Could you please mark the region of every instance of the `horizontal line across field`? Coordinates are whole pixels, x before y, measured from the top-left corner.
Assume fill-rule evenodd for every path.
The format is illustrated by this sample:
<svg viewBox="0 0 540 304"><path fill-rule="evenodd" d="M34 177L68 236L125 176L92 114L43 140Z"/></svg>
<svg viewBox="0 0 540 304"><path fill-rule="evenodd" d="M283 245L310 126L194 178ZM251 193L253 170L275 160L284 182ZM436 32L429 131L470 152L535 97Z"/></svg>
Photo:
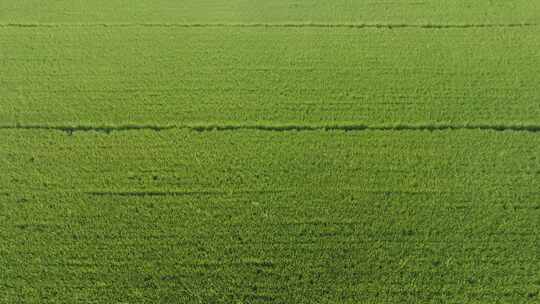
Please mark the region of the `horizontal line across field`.
<svg viewBox="0 0 540 304"><path fill-rule="evenodd" d="M321 125L307 124L303 125L297 124L228 124L188 125L161 125L137 124L101 126L83 125L74 126L64 125L26 125L19 124L15 125L0 125L0 129L19 130L48 130L65 132L70 134L76 132L98 132L107 133L123 131L145 130L158 131L177 129L189 130L196 132L219 131L252 130L281 132L288 131L398 131L433 131L456 130L477 130L500 131L529 132L540 132L540 125L496 124L405 124L383 125L345 124L335 124Z"/></svg>
<svg viewBox="0 0 540 304"><path fill-rule="evenodd" d="M382 28L386 29L401 28L445 29L450 28L490 28L513 27L528 27L539 26L535 23L503 23L481 24L395 24L373 23L6 23L0 25L0 27L26 27L30 28L37 27L185 27L189 28L194 27L245 27L264 28L269 27L288 28L299 28L303 27L314 28Z"/></svg>

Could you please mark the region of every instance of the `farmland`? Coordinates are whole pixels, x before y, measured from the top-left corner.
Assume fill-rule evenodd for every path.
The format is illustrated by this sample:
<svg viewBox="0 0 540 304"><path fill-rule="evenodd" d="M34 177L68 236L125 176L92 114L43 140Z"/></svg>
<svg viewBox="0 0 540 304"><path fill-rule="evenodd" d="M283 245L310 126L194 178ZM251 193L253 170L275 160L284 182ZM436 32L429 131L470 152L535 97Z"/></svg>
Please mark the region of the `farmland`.
<svg viewBox="0 0 540 304"><path fill-rule="evenodd" d="M0 1L0 273L0 303L537 303L540 299L540 24L540 4L534 1L392 1L190 1L5 1Z"/></svg>

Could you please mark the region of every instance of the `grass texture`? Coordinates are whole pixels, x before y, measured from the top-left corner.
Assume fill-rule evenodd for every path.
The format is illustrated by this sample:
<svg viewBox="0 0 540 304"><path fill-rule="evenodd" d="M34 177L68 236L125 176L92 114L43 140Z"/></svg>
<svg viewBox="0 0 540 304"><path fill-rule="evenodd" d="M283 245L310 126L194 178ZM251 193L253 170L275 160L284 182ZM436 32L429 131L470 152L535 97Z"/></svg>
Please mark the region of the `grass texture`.
<svg viewBox="0 0 540 304"><path fill-rule="evenodd" d="M4 192L2 198L3 247L2 280L6 289L2 299L6 302L26 301L75 302L85 299L106 302L172 302L275 303L442 302L536 302L539 281L538 246L540 183L540 138L535 133L463 130L447 131L300 131L272 132L249 130L194 132L187 130L142 130L110 133L88 132L71 134L39 130L2 130L1 157L5 173L0 179Z"/></svg>
<svg viewBox="0 0 540 304"><path fill-rule="evenodd" d="M72 24L105 23L111 24L124 23L280 23L297 22L320 23L396 23L463 24L516 23L539 22L540 2L528 0L478 0L474 1L462 0L401 0L389 1L367 0L336 0L332 1L312 0L277 0L273 1L255 0L184 0L180 2L175 0L136 1L130 0L95 0L91 1L53 0L44 1L32 0L2 0L0 4L0 22L17 24L22 23L67 23Z"/></svg>
<svg viewBox="0 0 540 304"><path fill-rule="evenodd" d="M535 1L447 1L257 0L59 1L0 0L0 303L460 303L538 303L540 299L540 71L540 3Z"/></svg>
<svg viewBox="0 0 540 304"><path fill-rule="evenodd" d="M299 124L359 123L366 124L430 124L438 122L484 124L540 124L540 100L538 94L540 62L537 52L540 47L540 27L420 29L416 28L383 29L371 28L313 28L147 27L84 27L25 28L11 27L1 29L3 70L0 91L7 104L0 114L0 119L3 124L172 124L240 123L266 121Z"/></svg>

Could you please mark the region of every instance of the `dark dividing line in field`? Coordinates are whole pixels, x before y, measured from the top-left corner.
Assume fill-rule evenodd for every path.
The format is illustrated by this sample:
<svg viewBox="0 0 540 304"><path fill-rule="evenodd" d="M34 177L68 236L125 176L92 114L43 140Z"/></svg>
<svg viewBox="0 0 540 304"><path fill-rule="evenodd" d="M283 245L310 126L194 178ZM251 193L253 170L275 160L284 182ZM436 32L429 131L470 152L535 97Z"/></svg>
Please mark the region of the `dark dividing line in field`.
<svg viewBox="0 0 540 304"><path fill-rule="evenodd" d="M77 132L94 132L107 133L123 131L143 130L160 131L172 129L176 129L179 127L171 126L164 126L142 125L135 125L113 126L58 126L36 125L18 125L10 126L6 125L4 126L0 126L0 129L41 130L46 130L61 131L70 134Z"/></svg>
<svg viewBox="0 0 540 304"><path fill-rule="evenodd" d="M224 195L226 192L208 191L162 191L164 192L156 191L139 191L117 192L99 191L97 192L86 192L86 194L94 196L118 196L131 197L162 196L187 196L208 195Z"/></svg>
<svg viewBox="0 0 540 304"><path fill-rule="evenodd" d="M162 126L156 125L134 125L112 126L58 126L36 125L8 125L0 126L0 129L15 130L48 130L65 132L70 135L77 132L95 132L108 134L114 132L147 130L156 132L175 129L184 130L189 130L195 132L209 132L250 130L274 132L300 131L344 131L348 132L359 131L434 131L469 130L502 131L527 132L536 133L540 132L540 125L512 125L496 124L492 125L480 124L420 124L372 125L354 124L332 125L249 125L234 125L166 125Z"/></svg>
<svg viewBox="0 0 540 304"><path fill-rule="evenodd" d="M188 127L188 129L199 132L218 131L250 130L273 131L281 132L284 131L368 131L372 130L379 131L434 131L457 130L482 130L503 131L540 132L540 126L526 126L494 125L386 125L375 125L371 126L367 125L329 125L325 126L309 125L285 125L281 126L261 125L229 125L227 126L202 126Z"/></svg>
<svg viewBox="0 0 540 304"><path fill-rule="evenodd" d="M536 26L539 24L533 23L511 23L505 24L501 23L485 24L371 24L367 23L349 24L315 23L194 23L190 24L174 23L113 23L109 24L105 23L71 24L66 23L62 24L44 23L27 24L17 23L9 23L7 24L0 24L0 27L38 28L39 27L51 28L64 27L168 27L191 28L215 28L219 27L230 28L355 28L359 29L368 28L391 29L400 28L442 29L461 28L495 28L518 27L529 27Z"/></svg>
<svg viewBox="0 0 540 304"><path fill-rule="evenodd" d="M273 194L285 192L285 190L240 190L238 191L97 191L85 192L85 194L93 196L110 196L133 197L144 197L167 196L223 196L227 195L248 194Z"/></svg>

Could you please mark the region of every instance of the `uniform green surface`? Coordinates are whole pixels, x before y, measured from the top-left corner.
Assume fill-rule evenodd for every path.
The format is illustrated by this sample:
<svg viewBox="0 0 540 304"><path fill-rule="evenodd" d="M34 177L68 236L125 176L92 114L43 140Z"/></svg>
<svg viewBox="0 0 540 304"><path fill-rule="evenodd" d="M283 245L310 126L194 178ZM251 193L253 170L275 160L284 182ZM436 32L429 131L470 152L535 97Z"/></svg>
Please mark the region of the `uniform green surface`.
<svg viewBox="0 0 540 304"><path fill-rule="evenodd" d="M540 67L540 4L536 1L242 1L0 1L0 303L538 303L540 299Z"/></svg>
<svg viewBox="0 0 540 304"><path fill-rule="evenodd" d="M138 27L105 28L25 28L11 27L0 30L2 42L2 98L7 101L7 107L0 112L0 121L4 124L72 125L77 124L170 124L271 122L304 124L343 123L385 124L406 123L430 124L443 122L456 123L512 124L519 123L540 124L540 78L540 27L422 29L412 28L390 29L310 28L212 28Z"/></svg>
<svg viewBox="0 0 540 304"><path fill-rule="evenodd" d="M540 2L527 0L478 0L474 1L462 0L397 0L391 1L369 0L336 0L332 1L314 0L276 0L272 1L258 0L158 0L154 1L120 0L50 0L46 1L32 0L1 0L0 5L0 22L9 23L73 23L77 24L100 23L272 23L295 22L334 23L424 23L437 24L442 23L463 24L520 23L538 22L539 18Z"/></svg>
<svg viewBox="0 0 540 304"><path fill-rule="evenodd" d="M79 132L70 136L58 131L5 131L0 131L4 140L0 145L5 172L0 183L7 186L2 197L3 249L2 280L6 289L2 299L7 303L45 299L62 303L88 299L98 302L272 302L276 303L439 302L445 299L449 302L517 303L537 300L540 267L538 260L540 189L540 137L533 133L486 131L369 131L361 132L173 131Z"/></svg>

